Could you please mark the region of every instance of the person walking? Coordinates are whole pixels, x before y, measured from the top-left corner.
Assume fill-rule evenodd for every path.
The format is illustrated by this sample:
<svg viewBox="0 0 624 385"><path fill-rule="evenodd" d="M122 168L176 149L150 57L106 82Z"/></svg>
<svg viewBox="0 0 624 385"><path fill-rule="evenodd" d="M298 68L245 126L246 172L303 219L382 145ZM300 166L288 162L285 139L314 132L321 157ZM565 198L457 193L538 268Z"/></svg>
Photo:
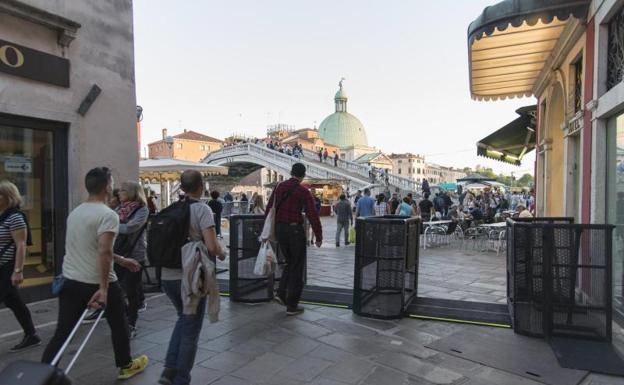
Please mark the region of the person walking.
<svg viewBox="0 0 624 385"><path fill-rule="evenodd" d="M0 303L4 303L13 313L23 330L24 335L21 341L9 350L15 352L39 345L41 341L37 334L32 320L31 313L19 295L18 288L23 282L23 271L25 260L27 243L29 231L24 213L19 210L22 199L18 189L13 183L3 180L0 184Z"/></svg>
<svg viewBox="0 0 624 385"><path fill-rule="evenodd" d="M200 297L195 314L185 314L182 295L183 268L174 269L162 267L162 286L163 290L174 306L178 316L167 350L164 367L159 383L169 385L188 385L191 380L191 374L198 346L199 335L202 327L206 306L206 297ZM190 203L190 212L188 236L191 241L203 241L210 255L215 256L221 260L225 260L226 254L219 243L216 236L214 216L210 206L199 203L204 189L203 174L194 170L185 170L180 177L180 185Z"/></svg>
<svg viewBox="0 0 624 385"><path fill-rule="evenodd" d="M319 162L323 162L323 148L320 148L318 152Z"/></svg>
<svg viewBox="0 0 624 385"><path fill-rule="evenodd" d="M339 157L337 152L335 150L333 153L334 167L338 167L338 161Z"/></svg>
<svg viewBox="0 0 624 385"><path fill-rule="evenodd" d="M389 208L387 203L385 200L385 195L383 194L379 194L374 205L374 211L376 216L383 216L389 214Z"/></svg>
<svg viewBox="0 0 624 385"><path fill-rule="evenodd" d="M210 192L211 199L208 201L208 205L211 209L214 215L215 227L215 231L218 238L222 240L221 227L221 217L223 210L223 205L219 199L220 195L218 191L214 190Z"/></svg>
<svg viewBox="0 0 624 385"><path fill-rule="evenodd" d="M398 198L398 194L395 192L396 193L392 193L392 196L389 202L390 206L390 212L392 213L396 213L399 205L401 204L401 202Z"/></svg>
<svg viewBox="0 0 624 385"><path fill-rule="evenodd" d="M127 235L129 243L134 243L134 247L123 257L131 258L138 262L141 266L145 263L146 257L146 225L149 215L149 210L146 205L146 199L142 188L139 183L132 181L123 183L119 192L120 201L120 205L116 211L119 216L119 237ZM136 334L136 325L139 310L143 304L144 298L142 282L142 271L131 271L124 268L119 265L115 265L115 271L127 297L127 314L130 331L130 338L134 338Z"/></svg>
<svg viewBox="0 0 624 385"><path fill-rule="evenodd" d="M326 162L328 158L329 155L328 152L327 148L325 148L323 154L323 161Z"/></svg>
<svg viewBox="0 0 624 385"><path fill-rule="evenodd" d="M311 192L301 185L306 173L306 167L300 163L294 163L291 169L291 178L279 184L270 196L267 206L267 214L275 205L275 231L279 247L286 261L280 282L278 291L275 297L276 302L286 306L286 314L291 316L303 313L304 309L298 306L303 287L303 276L306 259L307 246L304 230L302 213L304 210L315 234L317 248L322 246L322 229L320 219L315 207L315 203Z"/></svg>
<svg viewBox="0 0 624 385"><path fill-rule="evenodd" d="M371 193L369 188L364 188L364 195L357 201L356 210L356 214L355 212L356 217L369 217L374 215L375 213L374 209L375 201L370 197Z"/></svg>
<svg viewBox="0 0 624 385"><path fill-rule="evenodd" d="M265 208L262 197L260 194L256 194L253 203L253 207L252 214L260 215L264 215L265 213Z"/></svg>
<svg viewBox="0 0 624 385"><path fill-rule="evenodd" d="M423 178L421 187L423 194L430 194L431 192L428 180L425 178Z"/></svg>
<svg viewBox="0 0 624 385"><path fill-rule="evenodd" d="M148 363L148 357L144 355L132 359L131 354L128 323L124 305L123 292L113 268L115 262L134 272L139 271L140 267L138 261L113 254L113 243L119 227L119 216L107 206L106 202L112 191L113 178L109 169L105 167L98 167L89 171L85 178L85 186L89 195L86 201L74 209L67 218L65 252L62 268L64 283L59 295L59 304L58 319L55 333L45 349L41 361L50 364L86 308L99 309L103 308L110 328L116 366L120 368L118 379L128 379L143 371Z"/></svg>
<svg viewBox="0 0 624 385"><path fill-rule="evenodd" d="M421 217L423 222L427 222L431 220L431 219L435 214L434 208L434 204L429 199L430 194L425 192L424 197L418 204L418 212Z"/></svg>
<svg viewBox="0 0 624 385"><path fill-rule="evenodd" d="M150 216L156 214L157 210L156 201L157 200L155 191L151 190L150 189L150 193L147 199L147 205L149 212Z"/></svg>
<svg viewBox="0 0 624 385"><path fill-rule="evenodd" d="M414 211L412 206L408 197L404 197L402 202L399 204L394 212L397 215L404 216L408 216L410 217L414 215Z"/></svg>
<svg viewBox="0 0 624 385"><path fill-rule="evenodd" d="M334 211L336 215L337 221L337 228L335 237L336 243L336 247L340 247L340 236L341 232L344 232L344 242L347 247L350 244L348 238L349 229L352 224L353 226L353 214L351 205L344 194L340 194L339 200L334 206Z"/></svg>

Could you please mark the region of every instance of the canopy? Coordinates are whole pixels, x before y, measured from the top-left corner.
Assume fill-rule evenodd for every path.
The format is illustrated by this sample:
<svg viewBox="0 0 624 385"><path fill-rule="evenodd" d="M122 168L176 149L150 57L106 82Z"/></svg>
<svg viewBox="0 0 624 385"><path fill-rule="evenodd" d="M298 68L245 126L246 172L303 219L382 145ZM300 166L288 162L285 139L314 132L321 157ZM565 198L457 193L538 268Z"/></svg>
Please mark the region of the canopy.
<svg viewBox="0 0 624 385"><path fill-rule="evenodd" d="M474 174L467 175L466 177L457 179L457 182L479 183L480 182L495 181L495 179L493 178L487 177L477 173L472 173Z"/></svg>
<svg viewBox="0 0 624 385"><path fill-rule="evenodd" d="M452 182L445 182L443 183L439 183L438 185L441 189L448 190L456 190L457 188L457 184Z"/></svg>
<svg viewBox="0 0 624 385"><path fill-rule="evenodd" d="M475 99L484 100L512 97L530 96L533 92L533 86L549 58L556 43L569 21L570 15L579 20L586 17L590 0L505 0L495 5L485 8L482 14L469 25L468 32L468 41L471 95Z"/></svg>
<svg viewBox="0 0 624 385"><path fill-rule="evenodd" d="M521 161L525 154L531 151L535 148L536 140L535 132L536 126L536 106L526 106L515 111L521 116L488 136L480 140L477 144L477 154L486 157L509 163L516 165L520 165Z"/></svg>

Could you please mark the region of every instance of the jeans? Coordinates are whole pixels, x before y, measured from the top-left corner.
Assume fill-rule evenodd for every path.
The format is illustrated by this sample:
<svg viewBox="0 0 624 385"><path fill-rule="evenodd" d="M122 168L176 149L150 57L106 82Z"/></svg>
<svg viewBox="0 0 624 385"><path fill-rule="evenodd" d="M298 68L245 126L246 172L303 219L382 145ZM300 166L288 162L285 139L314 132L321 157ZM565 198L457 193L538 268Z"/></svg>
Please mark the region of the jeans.
<svg viewBox="0 0 624 385"><path fill-rule="evenodd" d="M285 302L288 309L293 310L297 308L304 285L303 278L307 250L306 241L303 225L293 225L281 223L276 223L275 228L280 250L284 257L285 263L279 285L278 294Z"/></svg>
<svg viewBox="0 0 624 385"><path fill-rule="evenodd" d="M42 362L49 364L60 349L86 308L89 301L93 295L98 289L99 285L80 282L66 279L59 297L59 310L57 327L54 335L43 353ZM105 316L111 330L112 343L117 367L125 367L131 363L129 333L123 298L123 292L118 282L111 282L108 289L107 302L105 310Z"/></svg>
<svg viewBox="0 0 624 385"><path fill-rule="evenodd" d="M350 226L350 222L348 220L346 221L337 221L336 239L336 244L339 245L340 243L340 236L341 232L344 232L344 238L345 244L349 244L348 238L348 234Z"/></svg>
<svg viewBox="0 0 624 385"><path fill-rule="evenodd" d="M144 300L142 285L142 271L133 272L119 265L115 264L115 271L119 281L126 295L127 299L126 313L129 325L135 328L138 317L138 310Z"/></svg>
<svg viewBox="0 0 624 385"><path fill-rule="evenodd" d="M191 379L190 372L193 367L198 344L199 335L201 331L205 313L206 301L206 297L200 299L196 314L192 315L187 315L183 314L183 305L181 297L181 280L162 280L162 288L173 304L176 309L178 316L170 341L165 360L165 368L177 370L173 383L175 385L186 385L190 383Z"/></svg>
<svg viewBox="0 0 624 385"><path fill-rule="evenodd" d="M0 303L4 303L14 314L17 320L24 331L25 335L32 335L36 334L30 312L19 295L18 288L12 285L11 278L14 268L14 263L8 263L0 267Z"/></svg>

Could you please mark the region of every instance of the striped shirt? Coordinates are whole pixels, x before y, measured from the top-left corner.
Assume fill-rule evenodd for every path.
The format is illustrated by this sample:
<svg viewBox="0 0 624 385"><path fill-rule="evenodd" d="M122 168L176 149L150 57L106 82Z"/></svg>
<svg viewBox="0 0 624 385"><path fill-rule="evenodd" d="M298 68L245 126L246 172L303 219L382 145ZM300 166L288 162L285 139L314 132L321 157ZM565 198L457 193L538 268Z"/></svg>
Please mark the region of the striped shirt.
<svg viewBox="0 0 624 385"><path fill-rule="evenodd" d="M0 266L13 262L15 258L16 246L13 240L11 233L16 230L25 229L27 226L21 213L17 212L9 215L5 220L0 223L0 252L3 252L0 256Z"/></svg>

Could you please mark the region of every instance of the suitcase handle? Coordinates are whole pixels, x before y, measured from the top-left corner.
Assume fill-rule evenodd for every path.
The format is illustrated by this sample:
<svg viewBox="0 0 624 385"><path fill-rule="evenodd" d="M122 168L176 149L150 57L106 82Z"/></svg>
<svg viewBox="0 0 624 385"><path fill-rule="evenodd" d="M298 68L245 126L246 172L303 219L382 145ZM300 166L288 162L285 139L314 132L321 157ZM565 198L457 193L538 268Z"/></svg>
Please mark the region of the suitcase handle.
<svg viewBox="0 0 624 385"><path fill-rule="evenodd" d="M88 306L84 311L68 337L54 358L51 363L52 366L57 366L57 365L61 359L63 354L67 348L74 337L77 331L89 312ZM65 370L66 375L73 366L98 324L104 314L104 309L101 310L97 318L89 330L87 334L74 356Z"/></svg>

